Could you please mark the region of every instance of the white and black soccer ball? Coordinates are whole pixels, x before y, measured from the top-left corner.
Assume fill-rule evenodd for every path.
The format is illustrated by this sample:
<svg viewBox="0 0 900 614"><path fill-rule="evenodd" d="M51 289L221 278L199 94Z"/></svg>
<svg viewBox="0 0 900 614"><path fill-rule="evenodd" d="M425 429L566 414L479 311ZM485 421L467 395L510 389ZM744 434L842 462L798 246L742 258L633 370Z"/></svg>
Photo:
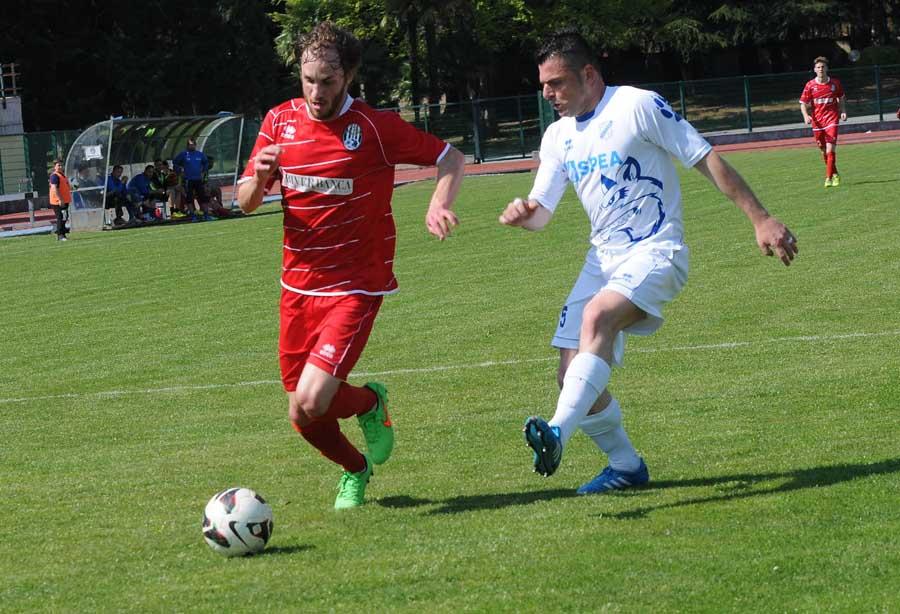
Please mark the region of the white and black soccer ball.
<svg viewBox="0 0 900 614"><path fill-rule="evenodd" d="M206 543L215 551L226 556L238 556L257 553L264 549L273 531L273 517L272 510L265 500L254 491L247 488L230 488L214 495L206 505L204 512L202 531Z"/></svg>

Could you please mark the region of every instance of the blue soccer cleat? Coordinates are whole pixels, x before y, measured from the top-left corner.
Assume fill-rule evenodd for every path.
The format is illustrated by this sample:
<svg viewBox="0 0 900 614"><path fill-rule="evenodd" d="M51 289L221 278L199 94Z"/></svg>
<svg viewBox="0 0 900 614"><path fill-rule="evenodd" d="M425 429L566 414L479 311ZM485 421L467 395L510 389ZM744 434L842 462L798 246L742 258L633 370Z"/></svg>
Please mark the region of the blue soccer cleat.
<svg viewBox="0 0 900 614"><path fill-rule="evenodd" d="M621 490L644 485L649 481L649 473L646 465L643 459L641 459L640 465L636 471L632 472L625 472L616 470L609 466L603 469L603 471L590 481L578 488L577 493L582 495L601 494L617 490Z"/></svg>
<svg viewBox="0 0 900 614"><path fill-rule="evenodd" d="M558 427L551 427L541 418L533 416L527 419L523 428L527 445L534 451L534 471L546 477L552 475L557 469L561 461L562 449L562 443L560 437L560 431Z"/></svg>

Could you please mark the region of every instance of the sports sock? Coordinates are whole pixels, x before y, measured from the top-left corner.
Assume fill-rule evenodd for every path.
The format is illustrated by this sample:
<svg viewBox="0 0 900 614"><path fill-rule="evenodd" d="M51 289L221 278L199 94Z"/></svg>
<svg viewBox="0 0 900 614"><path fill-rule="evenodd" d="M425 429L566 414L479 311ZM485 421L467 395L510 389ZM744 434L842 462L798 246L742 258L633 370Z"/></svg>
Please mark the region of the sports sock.
<svg viewBox="0 0 900 614"><path fill-rule="evenodd" d="M827 154L826 170L826 174L827 178L831 178L835 172L835 155L832 151L832 153Z"/></svg>
<svg viewBox="0 0 900 614"><path fill-rule="evenodd" d="M580 424L580 427L608 457L610 466L614 469L626 472L636 471L640 466L640 458L637 453L622 425L622 416L620 406L617 400L613 398L609 405L602 411L585 417Z"/></svg>
<svg viewBox="0 0 900 614"><path fill-rule="evenodd" d="M342 382L329 407L323 418L345 419L366 413L374 407L378 400L375 392L364 386L353 386L345 382Z"/></svg>
<svg viewBox="0 0 900 614"><path fill-rule="evenodd" d="M294 429L324 456L335 463L341 465L347 472L358 473L366 468L365 458L341 432L337 420L331 419L314 421L305 426L301 427L296 422L291 422Z"/></svg>
<svg viewBox="0 0 900 614"><path fill-rule="evenodd" d="M601 357L588 352L581 352L574 357L569 366L564 377L563 386L559 396L556 411L549 424L560 428L560 439L564 445L571 437L607 385L611 374L611 368Z"/></svg>

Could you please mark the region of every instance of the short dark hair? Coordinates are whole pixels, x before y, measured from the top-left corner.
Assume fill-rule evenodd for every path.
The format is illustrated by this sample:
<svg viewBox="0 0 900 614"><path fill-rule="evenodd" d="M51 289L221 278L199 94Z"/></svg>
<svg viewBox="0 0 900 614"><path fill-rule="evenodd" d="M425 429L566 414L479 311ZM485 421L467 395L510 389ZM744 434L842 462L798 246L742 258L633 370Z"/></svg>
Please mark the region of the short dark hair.
<svg viewBox="0 0 900 614"><path fill-rule="evenodd" d="M536 64L540 65L553 57L559 57L571 70L579 70L589 63L600 72L599 58L576 28L566 28L552 33L543 41L535 55Z"/></svg>
<svg viewBox="0 0 900 614"><path fill-rule="evenodd" d="M302 34L298 37L295 48L296 60L302 62L304 54L308 54L311 59L319 59L329 50L334 50L338 55L341 67L345 74L355 72L361 64L362 46L359 40L350 32L329 21L324 21L315 26L311 31Z"/></svg>
<svg viewBox="0 0 900 614"><path fill-rule="evenodd" d="M114 171L117 169L123 169L123 166L119 164L117 164L113 166L112 170Z"/></svg>

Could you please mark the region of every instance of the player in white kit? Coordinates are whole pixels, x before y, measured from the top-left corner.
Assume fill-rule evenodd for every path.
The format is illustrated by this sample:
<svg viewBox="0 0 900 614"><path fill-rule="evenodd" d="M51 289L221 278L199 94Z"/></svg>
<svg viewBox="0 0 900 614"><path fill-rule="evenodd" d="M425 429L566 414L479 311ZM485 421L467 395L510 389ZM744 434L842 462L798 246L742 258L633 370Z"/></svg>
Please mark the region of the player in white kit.
<svg viewBox="0 0 900 614"><path fill-rule="evenodd" d="M670 155L687 167L695 167L746 214L754 226L758 246L764 255L776 255L788 266L798 252L797 243L791 232L764 208L738 173L713 151L710 145L656 93L635 88L605 86L596 57L579 33L565 30L549 37L536 55L543 94L561 117L543 134L537 178L527 199L514 198L500 215L500 223L536 231L546 226L570 181L591 221L590 247L582 270L562 310L552 345L560 349L559 384L561 389L555 413L549 423L534 415L525 421L525 440L534 452L534 470L548 477L558 468L565 445L579 426L610 459L607 468L577 490L582 494L597 494L647 483L650 473L623 429L620 405L606 390L613 364L621 364L625 333L649 335L663 324L662 307L676 296L688 279L688 251L683 241L680 184Z"/></svg>

